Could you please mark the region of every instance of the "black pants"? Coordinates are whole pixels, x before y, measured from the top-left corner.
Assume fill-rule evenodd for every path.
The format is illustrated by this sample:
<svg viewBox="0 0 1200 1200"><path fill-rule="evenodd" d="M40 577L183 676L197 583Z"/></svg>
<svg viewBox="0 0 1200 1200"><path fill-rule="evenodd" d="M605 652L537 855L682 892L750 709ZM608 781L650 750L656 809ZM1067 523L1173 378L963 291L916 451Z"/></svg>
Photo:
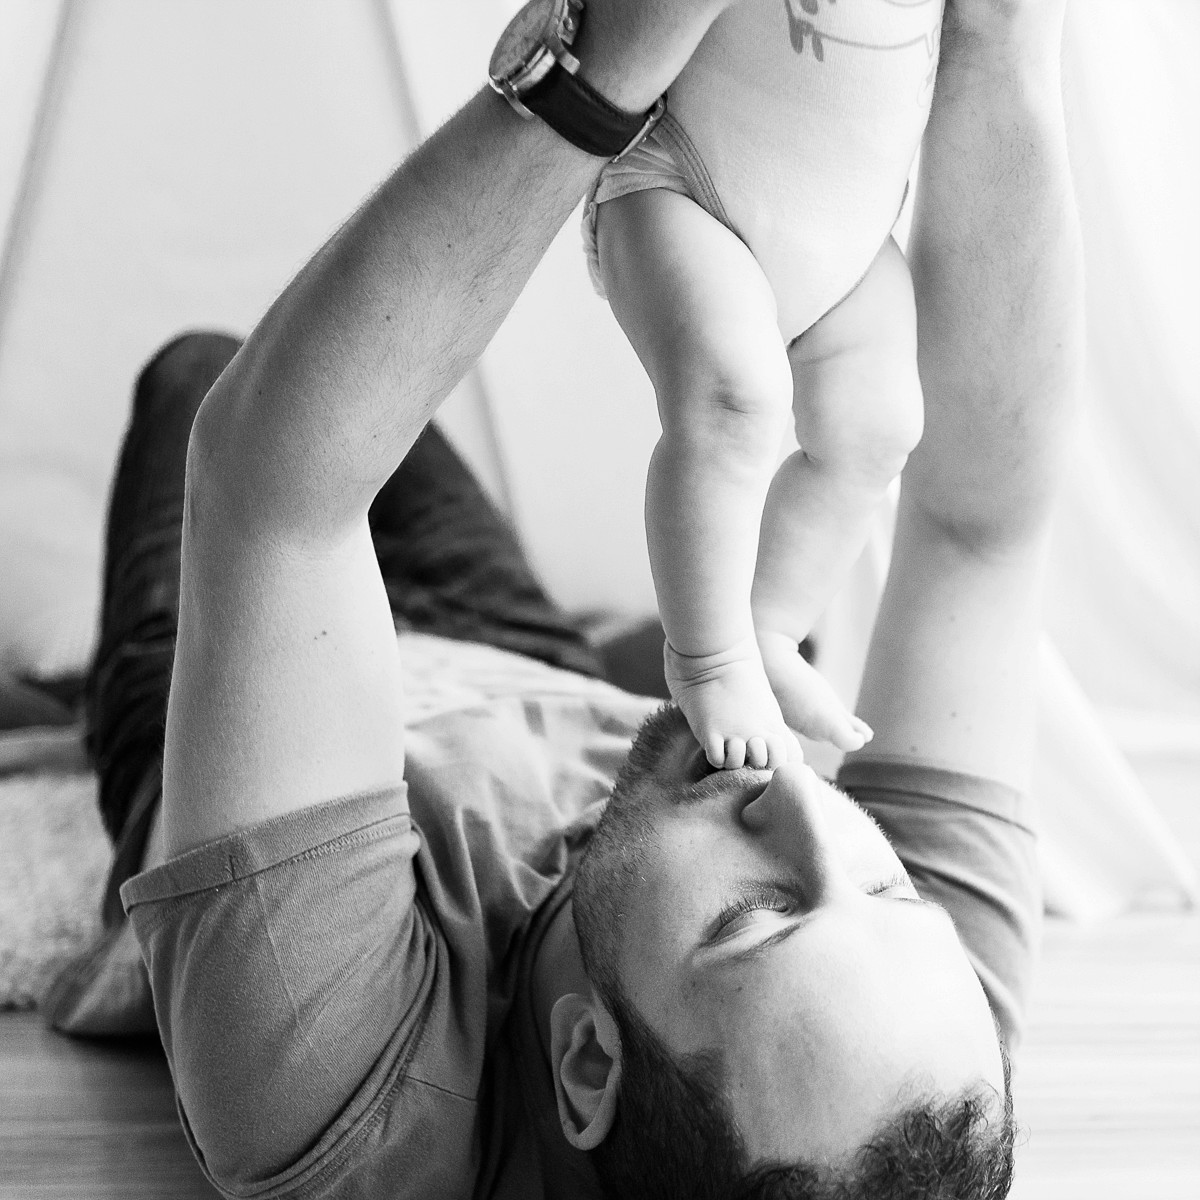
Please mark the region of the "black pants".
<svg viewBox="0 0 1200 1200"><path fill-rule="evenodd" d="M234 338L213 333L191 333L170 342L145 367L135 387L132 416L119 457L108 513L100 638L87 689L88 748L99 778L101 816L117 852L104 903L106 925L121 919L118 886L140 867L150 821L161 797L161 757L178 613L181 535L187 441L198 406L240 345ZM369 519L379 563L397 627L498 646L589 675L601 675L601 666L577 628L549 599L533 575L513 534L444 437L431 425L386 484L370 509Z"/></svg>

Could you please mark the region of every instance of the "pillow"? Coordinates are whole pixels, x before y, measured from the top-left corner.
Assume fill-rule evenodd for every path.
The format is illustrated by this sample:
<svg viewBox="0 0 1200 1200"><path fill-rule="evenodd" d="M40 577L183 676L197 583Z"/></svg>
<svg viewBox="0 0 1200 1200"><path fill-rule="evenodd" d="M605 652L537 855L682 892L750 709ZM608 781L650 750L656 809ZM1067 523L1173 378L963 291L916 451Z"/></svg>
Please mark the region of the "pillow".
<svg viewBox="0 0 1200 1200"><path fill-rule="evenodd" d="M0 732L51 728L74 725L76 718L76 705L82 694L83 683L81 679L74 679L70 695L66 695L57 685L49 689L25 678L14 678L0 667ZM0 749L0 770L3 766L5 748Z"/></svg>
<svg viewBox="0 0 1200 1200"><path fill-rule="evenodd" d="M20 466L10 462L0 465L0 646L0 671L14 677L46 678L83 675L89 661L97 632L101 582L103 501L60 470L42 466Z"/></svg>

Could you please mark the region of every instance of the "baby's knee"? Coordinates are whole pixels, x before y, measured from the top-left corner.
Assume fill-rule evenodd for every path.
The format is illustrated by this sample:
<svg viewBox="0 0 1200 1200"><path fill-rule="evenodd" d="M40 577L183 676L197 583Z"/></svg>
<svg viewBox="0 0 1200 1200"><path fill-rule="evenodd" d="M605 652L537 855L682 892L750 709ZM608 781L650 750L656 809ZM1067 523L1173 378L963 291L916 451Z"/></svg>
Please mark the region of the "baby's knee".
<svg viewBox="0 0 1200 1200"><path fill-rule="evenodd" d="M693 439L729 447L751 457L776 456L792 412L793 389L791 371L781 349L776 362L748 361L734 365L711 361L692 361L659 391L660 414L665 437Z"/></svg>
<svg viewBox="0 0 1200 1200"><path fill-rule="evenodd" d="M924 429L924 410L923 395L914 365L910 379L898 380L890 403L880 406L878 410L870 414L871 427L864 438L876 448L867 452L868 461L874 460L875 474L890 481L902 471L910 454L920 442Z"/></svg>
<svg viewBox="0 0 1200 1200"><path fill-rule="evenodd" d="M914 367L911 379L895 379L885 395L876 397L875 402L848 406L847 411L822 414L818 420L797 419L797 439L810 459L822 466L879 488L886 487L901 471L923 435L924 411L923 398Z"/></svg>

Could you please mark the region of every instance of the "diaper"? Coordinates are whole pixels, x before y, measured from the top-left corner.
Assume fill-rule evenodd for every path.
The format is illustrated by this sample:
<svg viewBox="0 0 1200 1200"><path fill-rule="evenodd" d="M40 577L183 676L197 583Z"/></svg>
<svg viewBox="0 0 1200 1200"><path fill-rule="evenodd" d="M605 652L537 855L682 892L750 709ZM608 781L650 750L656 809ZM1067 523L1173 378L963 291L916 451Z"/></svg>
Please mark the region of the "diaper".
<svg viewBox="0 0 1200 1200"><path fill-rule="evenodd" d="M689 197L728 228L730 223L724 207L700 156L685 131L668 110L651 133L630 153L606 166L586 198L582 226L583 244L590 277L597 294L606 297L600 274L596 225L597 206L610 200L640 191L661 188Z"/></svg>

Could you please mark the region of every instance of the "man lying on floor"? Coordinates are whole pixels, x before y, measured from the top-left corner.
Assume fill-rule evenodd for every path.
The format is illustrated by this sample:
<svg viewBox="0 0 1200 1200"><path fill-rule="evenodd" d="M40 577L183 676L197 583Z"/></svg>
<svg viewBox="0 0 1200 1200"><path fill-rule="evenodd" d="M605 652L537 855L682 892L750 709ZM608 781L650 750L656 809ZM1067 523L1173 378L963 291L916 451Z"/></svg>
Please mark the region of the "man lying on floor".
<svg viewBox="0 0 1200 1200"><path fill-rule="evenodd" d="M163 864L129 880L121 892L144 952L185 1126L205 1171L227 1196L460 1197L1003 1196L1011 1179L1012 1125L1004 1044L1016 1044L1040 911L1028 798L1039 585L1079 357L1079 262L1059 99L1060 0L950 0L912 243L927 432L905 473L892 570L869 656L859 710L877 734L830 786L801 764L713 773L674 708L646 722L605 805L609 774L626 748L628 705L532 694L427 720L408 733L396 624L493 643L586 671L587 648L549 604L453 455L425 423L483 349L603 163L485 90L419 149L310 261L244 344L196 336L169 346L143 376L114 494L103 641L93 683L94 742L108 805L158 790L161 716L175 625L174 567L182 515L182 580L161 773ZM649 110L727 0L590 0L579 50L582 77L627 114Z"/></svg>

